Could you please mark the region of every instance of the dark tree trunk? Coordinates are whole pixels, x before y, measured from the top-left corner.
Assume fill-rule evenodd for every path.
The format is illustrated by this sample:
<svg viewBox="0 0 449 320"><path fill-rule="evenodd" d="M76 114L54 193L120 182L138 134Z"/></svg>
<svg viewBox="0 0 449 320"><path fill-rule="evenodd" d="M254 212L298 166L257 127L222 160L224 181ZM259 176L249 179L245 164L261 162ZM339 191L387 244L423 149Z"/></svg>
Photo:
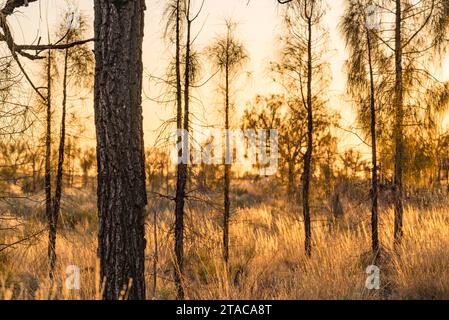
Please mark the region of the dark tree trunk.
<svg viewBox="0 0 449 320"><path fill-rule="evenodd" d="M177 187L175 201L175 252L177 265L175 267L175 282L177 289L177 299L182 301L185 297L183 282L184 256L183 244L184 238L184 213L186 189L187 182L188 166L187 162L189 158L188 152L189 142L189 115L190 81L190 45L191 25L190 21L187 21L187 32L185 64L184 85L184 121L182 126L183 130L182 137L182 147L179 154L181 161L178 166L177 179ZM180 35L179 26L179 19L180 9L178 2L177 21L177 52L179 49L179 39ZM178 81L178 109L181 102L180 75L180 70L177 70ZM177 62L179 69L179 59ZM178 111L178 121L180 116Z"/></svg>
<svg viewBox="0 0 449 320"><path fill-rule="evenodd" d="M224 205L223 228L223 257L226 264L228 264L229 258L229 229L230 207L230 199L229 195L230 189L230 172L231 166L230 162L231 158L232 150L230 150L229 122L229 68L230 67L226 66L225 75L225 139L225 155L224 178Z"/></svg>
<svg viewBox="0 0 449 320"><path fill-rule="evenodd" d="M303 187L303 210L305 233L305 251L307 256L311 256L311 224L310 211L309 196L310 190L311 170L313 146L313 120L312 97L312 21L309 17L308 22L308 41L307 84L307 126L308 130L307 135L307 149L304 158Z"/></svg>
<svg viewBox="0 0 449 320"><path fill-rule="evenodd" d="M167 158L166 167L166 172L165 181L166 193L167 195L170 194L170 163Z"/></svg>
<svg viewBox="0 0 449 320"><path fill-rule="evenodd" d="M48 245L49 273L50 280L53 280L56 261L56 226L52 212L52 202L51 179L51 123L52 119L51 100L52 91L51 76L51 53L50 49L48 53L47 70L47 89L46 108L47 106L46 115L46 134L45 145L46 149L45 158L45 175L44 180L46 212L49 232Z"/></svg>
<svg viewBox="0 0 449 320"><path fill-rule="evenodd" d="M34 153L32 156L32 191L33 193L36 192L37 186L36 182L37 178L36 161L36 157Z"/></svg>
<svg viewBox="0 0 449 320"><path fill-rule="evenodd" d="M144 0L95 0L95 57L96 61L95 80L95 99L94 103L97 145L98 183L98 207L100 224L98 253L100 261L100 275L104 285L103 299L127 298L132 299L145 299L145 290L144 267L146 245L144 223L144 210L147 203L145 179L145 162L143 137L141 96L142 90L142 47L145 4Z"/></svg>
<svg viewBox="0 0 449 320"><path fill-rule="evenodd" d="M185 195L185 191L187 179L187 164L182 163L178 165L177 180L177 185L175 203L176 201L175 210L175 253L176 257L175 276L175 282L177 289L177 300L183 300L185 295L184 293L183 282L184 253L183 247L184 233L184 217Z"/></svg>
<svg viewBox="0 0 449 320"><path fill-rule="evenodd" d="M403 194L403 154L404 150L403 141L403 119L404 115L403 106L403 89L402 44L402 34L401 32L402 16L401 0L396 0L396 16L395 39L395 69L396 73L395 86L395 122L394 131L395 147L394 170L394 243L397 247L401 242L403 231L403 204L402 200Z"/></svg>
<svg viewBox="0 0 449 320"><path fill-rule="evenodd" d="M183 219L184 215L185 179L185 171L181 162L177 166L176 194L175 199L176 203L175 212L175 246L176 264L174 270L174 276L177 289L177 298L184 299L184 292L182 284L183 254L183 237L184 223ZM180 23L181 15L180 0L177 1L176 18L176 67L176 83L177 89L176 93L177 99L177 129L180 130L183 128L182 117L183 113L182 106L181 68L180 53ZM183 139L181 133L179 133L177 143L181 146ZM178 153L179 160L181 160L183 155L181 147Z"/></svg>
<svg viewBox="0 0 449 320"><path fill-rule="evenodd" d="M58 159L56 179L55 190L55 194L51 202L52 206L49 233L49 246L50 268L50 277L53 278L57 255L56 254L56 241L58 224L60 207L62 192L63 165L64 161L65 137L66 113L67 91L67 77L68 55L68 49L65 49L63 83L63 95L60 140L58 152Z"/></svg>
<svg viewBox="0 0 449 320"><path fill-rule="evenodd" d="M292 199L294 199L294 179L294 163L292 159L288 162L288 171L287 176L288 174L287 181L287 198L289 202Z"/></svg>
<svg viewBox="0 0 449 320"><path fill-rule="evenodd" d="M67 181L69 186L72 187L72 160L71 162L72 156L72 152L73 140L69 138L68 138L66 150L67 152L67 178L68 176Z"/></svg>
<svg viewBox="0 0 449 320"><path fill-rule="evenodd" d="M372 188L371 197L372 203L371 218L372 240L372 250L374 255L377 256L379 249L378 226L378 189L377 166L377 151L376 128L376 121L375 98L375 88L372 56L372 52L370 31L367 31L368 60L369 65L370 81L370 104L371 122L372 162Z"/></svg>
<svg viewBox="0 0 449 320"><path fill-rule="evenodd" d="M153 210L153 224L154 222L153 229L154 250L153 265L153 299L157 299L157 274L158 254L158 247L157 226L157 211L155 207Z"/></svg>

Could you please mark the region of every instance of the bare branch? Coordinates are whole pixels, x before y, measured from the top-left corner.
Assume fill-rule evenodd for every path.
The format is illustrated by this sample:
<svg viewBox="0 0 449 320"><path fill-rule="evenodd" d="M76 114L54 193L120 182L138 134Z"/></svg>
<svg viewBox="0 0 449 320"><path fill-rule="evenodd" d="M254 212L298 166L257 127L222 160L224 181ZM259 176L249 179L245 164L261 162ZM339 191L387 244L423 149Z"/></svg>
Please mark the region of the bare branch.
<svg viewBox="0 0 449 320"><path fill-rule="evenodd" d="M39 1L37 0L8 0L4 7L1 11L2 14L6 16L11 15L17 7L18 8L24 6L28 6L28 4L34 2Z"/></svg>

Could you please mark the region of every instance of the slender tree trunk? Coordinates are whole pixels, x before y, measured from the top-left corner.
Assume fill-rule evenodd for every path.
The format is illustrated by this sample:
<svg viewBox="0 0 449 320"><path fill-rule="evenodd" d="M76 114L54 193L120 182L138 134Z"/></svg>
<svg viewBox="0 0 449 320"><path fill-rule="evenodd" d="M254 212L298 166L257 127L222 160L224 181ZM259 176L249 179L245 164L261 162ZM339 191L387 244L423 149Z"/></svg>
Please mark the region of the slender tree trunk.
<svg viewBox="0 0 449 320"><path fill-rule="evenodd" d="M153 298L156 299L157 297L157 274L158 254L158 248L157 227L157 211L154 207L153 212L154 225L153 228L154 248L153 267Z"/></svg>
<svg viewBox="0 0 449 320"><path fill-rule="evenodd" d="M307 256L311 257L311 226L310 209L309 198L311 174L311 170L313 146L313 120L312 97L312 22L310 18L308 20L308 51L307 74L307 126L308 130L307 135L307 149L304 158L303 187L303 210L305 233L305 251Z"/></svg>
<svg viewBox="0 0 449 320"><path fill-rule="evenodd" d="M372 250L375 256L377 256L379 249L378 226L378 189L377 166L377 156L376 123L375 96L375 88L372 56L372 52L370 31L368 29L367 34L368 56L369 69L370 77L370 104L371 122L372 164L372 187L371 198L372 202L371 217L372 241Z"/></svg>
<svg viewBox="0 0 449 320"><path fill-rule="evenodd" d="M181 73L181 67L180 54L181 47L180 49L181 43L180 45L181 40L180 39L181 35L180 24L181 15L180 11L181 9L181 5L180 0L177 0L176 19L176 44L175 42L176 50L176 67L175 65L176 73L176 84L177 92L176 90L177 106L177 129L182 129L182 113L183 115L182 106L182 96ZM178 139L179 138L178 142L181 142L181 138L179 135Z"/></svg>
<svg viewBox="0 0 449 320"><path fill-rule="evenodd" d="M66 115L67 89L67 77L68 55L68 48L65 51L64 65L63 86L63 95L62 110L61 127L60 140L58 153L57 176L56 174L55 194L52 200L52 213L50 232L51 233L50 238L51 242L49 247L52 248L52 258L50 266L50 274L54 275L54 270L56 262L57 255L56 254L56 242L58 223L62 191L63 166L64 162L65 137Z"/></svg>
<svg viewBox="0 0 449 320"><path fill-rule="evenodd" d="M185 63L184 86L184 112L182 140L182 147L180 155L181 161L178 166L177 181L175 216L175 253L177 261L177 265L175 268L175 282L177 289L177 299L182 301L185 297L183 283L184 255L183 247L184 233L184 220L185 192L187 183L188 163L189 156L188 152L189 142L189 137L188 133L189 129L189 111L190 77L190 45L191 25L190 21L187 21L187 31L186 50ZM179 13L179 6L178 8L178 15ZM181 92L179 88L179 93Z"/></svg>
<svg viewBox="0 0 449 320"><path fill-rule="evenodd" d="M289 200L292 199L293 195L294 191L293 193L294 178L293 171L294 163L291 161L289 161L288 165L288 169L287 186L287 193L288 193L287 197Z"/></svg>
<svg viewBox="0 0 449 320"><path fill-rule="evenodd" d="M71 158L72 160L72 147L73 143L69 136L67 143L66 152L67 150L67 162L66 160L67 166L67 181L69 186L72 187L72 168L71 170L72 163Z"/></svg>
<svg viewBox="0 0 449 320"><path fill-rule="evenodd" d="M86 169L85 168L81 169L83 170L83 179L82 186L83 188L87 188L88 180L88 174Z"/></svg>
<svg viewBox="0 0 449 320"><path fill-rule="evenodd" d="M166 165L166 172L165 181L166 193L167 195L170 194L170 163L167 158Z"/></svg>
<svg viewBox="0 0 449 320"><path fill-rule="evenodd" d="M224 205L223 228L223 257L226 264L228 264L229 258L229 229L230 207L230 199L229 195L230 189L230 184L231 154L232 150L230 150L229 121L229 70L228 63L226 63L225 78L225 154L224 177ZM227 54L228 57L228 51Z"/></svg>
<svg viewBox="0 0 449 320"><path fill-rule="evenodd" d="M180 300L184 298L184 292L182 282L183 256L183 237L184 223L183 219L184 215L184 194L185 186L183 186L184 172L183 165L181 161L183 154L183 149L179 148L178 157L180 161L177 166L176 194L175 199L176 203L175 212L175 246L176 264L174 270L174 276L177 289L177 296ZM180 42L180 0L177 0L176 23L176 81L177 89L176 93L177 99L177 129L181 130L183 127L182 93L181 80ZM182 134L178 132L178 146L182 145L183 138Z"/></svg>
<svg viewBox="0 0 449 320"><path fill-rule="evenodd" d="M184 248L183 244L184 236L184 218L185 196L185 191L187 175L186 164L182 164L178 166L178 170L177 179L178 179L175 202L176 200L175 211L175 253L176 257L175 276L175 282L177 289L177 299L182 300L184 299L184 290L182 281L184 264Z"/></svg>
<svg viewBox="0 0 449 320"><path fill-rule="evenodd" d="M103 299L145 299L145 284L144 271L146 239L145 241L144 212L147 202L145 178L145 161L142 122L141 94L142 90L142 47L145 4L144 0L95 0L95 56L96 60L95 81L95 98L94 102L97 146L98 184L98 207L100 224L98 253L100 261L100 276L103 280Z"/></svg>
<svg viewBox="0 0 449 320"><path fill-rule="evenodd" d="M32 191L33 193L36 192L36 183L37 177L36 162L36 158L34 154L33 153L32 160Z"/></svg>
<svg viewBox="0 0 449 320"><path fill-rule="evenodd" d="M396 72L395 87L395 123L394 130L395 148L394 171L394 213L395 217L394 222L394 243L396 247L400 245L403 234L403 204L402 200L403 194L403 154L404 150L403 141L403 119L404 115L403 106L403 76L402 57L403 53L402 46L402 34L401 32L402 16L401 0L396 0L396 16L395 39L395 68Z"/></svg>
<svg viewBox="0 0 449 320"><path fill-rule="evenodd" d="M47 72L47 98L46 105L47 103L46 118L46 135L45 144L46 148L45 159L45 178L44 176L45 192L46 213L49 231L48 238L49 277L53 282L56 259L55 245L56 239L56 227L53 219L52 208L51 174L51 132L52 112L51 107L52 95L51 72L51 50L48 51Z"/></svg>

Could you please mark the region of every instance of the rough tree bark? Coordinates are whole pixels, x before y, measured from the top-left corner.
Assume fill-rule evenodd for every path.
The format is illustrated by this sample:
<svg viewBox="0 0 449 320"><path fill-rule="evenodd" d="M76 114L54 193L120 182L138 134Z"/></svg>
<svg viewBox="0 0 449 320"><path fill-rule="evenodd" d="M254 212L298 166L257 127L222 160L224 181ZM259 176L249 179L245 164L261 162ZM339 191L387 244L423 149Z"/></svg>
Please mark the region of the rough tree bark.
<svg viewBox="0 0 449 320"><path fill-rule="evenodd" d="M94 0L95 16L95 57L96 61L94 99L95 119L97 143L98 185L98 205L100 225L98 254L100 261L100 275L103 282L103 299L127 298L132 299L145 299L144 267L146 242L144 228L144 209L147 203L145 180L141 98L142 86L142 47L145 4L144 0Z"/></svg>

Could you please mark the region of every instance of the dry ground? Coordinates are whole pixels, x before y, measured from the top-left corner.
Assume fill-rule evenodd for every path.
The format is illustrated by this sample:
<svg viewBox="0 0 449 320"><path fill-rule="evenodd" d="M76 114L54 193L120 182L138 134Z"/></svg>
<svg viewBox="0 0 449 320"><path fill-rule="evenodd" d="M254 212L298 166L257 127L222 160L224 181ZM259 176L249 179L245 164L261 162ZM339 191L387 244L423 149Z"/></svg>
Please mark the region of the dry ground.
<svg viewBox="0 0 449 320"><path fill-rule="evenodd" d="M404 217L404 240L398 252L392 252L393 213L391 209L382 209L380 225L380 236L383 247L383 255L379 265L381 272L381 290L369 290L365 289L366 269L372 262L372 257L369 253L370 243L369 209L365 206L344 201L346 214L343 219L330 225L325 215L315 216L313 224L313 250L311 259L304 257L303 242L303 228L300 215L296 208L286 206L280 198L265 203L257 202L234 210L231 228L231 254L229 270L226 271L221 260L221 244L220 213L210 208L192 205L189 210L186 239L186 290L188 299L449 299L449 214L445 206L426 209L407 206ZM66 199L62 220L62 229L57 240L58 266L58 276L52 289L47 279L46 236L44 232L21 244L0 252L0 299L94 299L99 297L98 263L96 259L96 231L95 204L93 196L74 192ZM148 209L147 228L147 297L159 299L171 299L175 297L175 289L172 280L173 245L171 236L172 212L170 206L159 200ZM12 208L20 213L20 218L7 223L19 224L15 231L1 231L0 243L10 243L20 238L45 228L39 210L26 210L28 204L17 201ZM65 290L66 267L70 265L77 265L81 271L81 290ZM154 290L154 212L157 213L157 237L158 245L156 290ZM245 196L245 191L236 198Z"/></svg>

